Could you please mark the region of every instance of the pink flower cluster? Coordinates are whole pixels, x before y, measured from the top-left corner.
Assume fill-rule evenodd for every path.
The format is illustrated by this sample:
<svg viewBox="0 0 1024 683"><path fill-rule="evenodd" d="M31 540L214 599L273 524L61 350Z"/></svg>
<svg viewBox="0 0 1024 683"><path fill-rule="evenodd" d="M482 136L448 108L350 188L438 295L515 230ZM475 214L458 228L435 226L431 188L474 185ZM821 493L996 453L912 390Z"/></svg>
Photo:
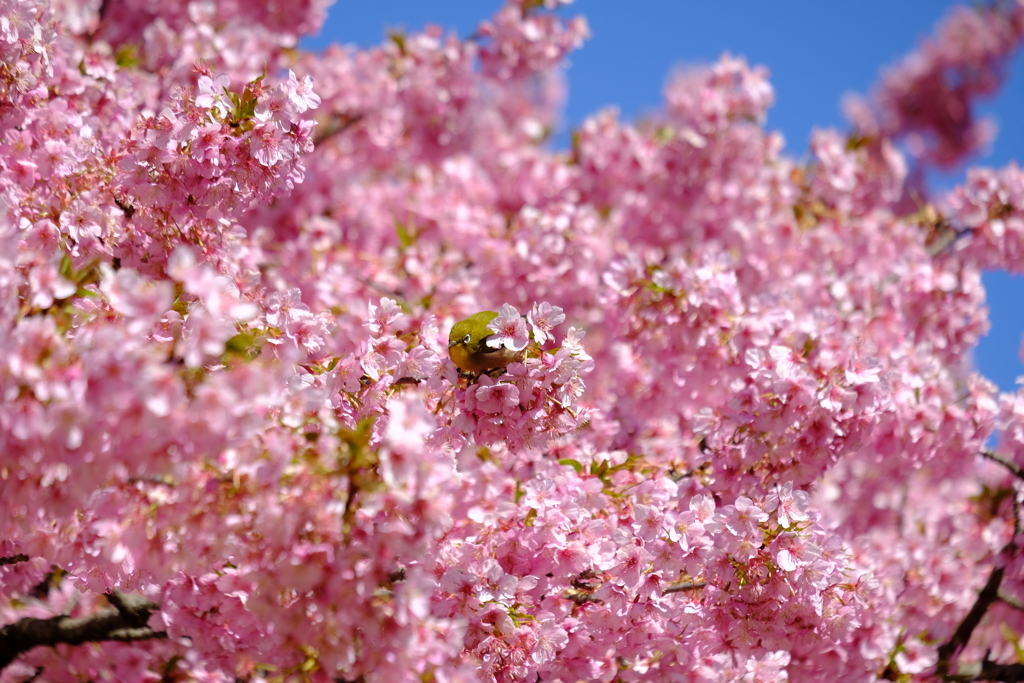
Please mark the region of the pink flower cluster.
<svg viewBox="0 0 1024 683"><path fill-rule="evenodd" d="M645 671L659 678L692 675L703 681L725 676L739 680L751 670L768 669L815 651L832 649L850 637L866 604L861 589L842 575L846 560L839 538L827 534L813 522L807 494L787 485L756 501L742 496L719 509L710 495L689 496L690 481L646 480L630 470L628 457L622 452L598 455L585 465L536 460L529 467L540 473L523 486L516 505L475 503L462 512L470 522L440 564L439 614L468 617L467 644L494 680L607 680L628 670L641 680ZM464 484L464 497L483 501L472 490L482 485L496 491L516 484L493 461L462 462L474 476ZM730 656L721 655L722 643L729 643ZM628 506L624 491L635 491Z"/></svg>
<svg viewBox="0 0 1024 683"><path fill-rule="evenodd" d="M1005 80L1005 65L1024 37L1024 5L1015 0L1005 6L978 9L956 8L938 29L935 36L925 41L921 48L885 73L873 99L877 111L873 113L863 101L852 101L849 107L851 116L863 135L885 138L904 136L913 156L944 167L954 166L992 141L995 133L993 122L975 119L972 102L980 97L994 94Z"/></svg>
<svg viewBox="0 0 1024 683"><path fill-rule="evenodd" d="M498 317L488 326L494 331L487 343L495 347L502 345L512 350L525 352L522 360L511 363L499 376L483 375L467 386L455 388L452 406L444 397L439 401L437 412L443 427L437 436L450 447L458 449L470 440L480 445L502 444L511 452L543 448L550 440L578 429L587 422L587 410L577 405L585 390L583 375L593 369L593 362L582 346L583 331L571 328L556 348L544 349L555 338L550 331L566 318L560 309L545 302L537 305L523 318L512 305L504 304ZM454 366L447 365L442 382L456 384ZM532 339L533 353L526 353Z"/></svg>
<svg viewBox="0 0 1024 683"><path fill-rule="evenodd" d="M542 145L564 99L558 68L588 34L583 19L561 19L557 1L514 0L465 41L434 27L367 49L294 50L296 38L320 25L326 3L0 0L0 626L5 634L58 614L98 625L125 593L151 602L149 620L75 644L65 634L0 660L0 682L112 680L455 682L940 680L953 670L946 642L961 663L1015 662L1024 625L1024 563L1015 547L1024 463L1024 394L1003 394L971 368L968 355L987 328L982 268L1019 269L1024 250L1024 174L1019 167L969 170L963 186L937 197L918 187L899 143L906 140L918 170L963 159L985 138L970 107L1001 82L1003 61L1022 41L1023 3L956 11L920 51L885 76L871 112L859 110L856 132L816 131L807 161L785 155L781 137L763 127L775 94L764 70L734 56L680 73L667 84L664 109L637 125L602 111L583 122L567 152ZM444 346L453 323L485 309L499 311L486 344L517 355L506 368L460 377ZM991 576L1003 584L967 643L952 642Z"/></svg>
<svg viewBox="0 0 1024 683"><path fill-rule="evenodd" d="M952 227L972 238L956 245L963 251L963 258L980 267L993 269L1002 268L1018 274L1024 266L1024 194L1024 172L1018 164L1012 163L996 172L990 169L970 169L966 182L946 199L944 208Z"/></svg>
<svg viewBox="0 0 1024 683"><path fill-rule="evenodd" d="M223 238L225 218L235 217L251 207L288 191L303 179L302 154L312 150L313 121L297 118L320 103L307 75L301 83L293 74L274 89L264 87L260 78L247 85L241 93L230 92L228 76L200 75L196 97L185 97L153 117L145 117L136 127L135 135L124 142L118 161L119 174L115 187L121 202L131 207L131 225L154 240L167 243L178 239L177 231L167 236L167 225L187 226L194 242L212 249Z"/></svg>

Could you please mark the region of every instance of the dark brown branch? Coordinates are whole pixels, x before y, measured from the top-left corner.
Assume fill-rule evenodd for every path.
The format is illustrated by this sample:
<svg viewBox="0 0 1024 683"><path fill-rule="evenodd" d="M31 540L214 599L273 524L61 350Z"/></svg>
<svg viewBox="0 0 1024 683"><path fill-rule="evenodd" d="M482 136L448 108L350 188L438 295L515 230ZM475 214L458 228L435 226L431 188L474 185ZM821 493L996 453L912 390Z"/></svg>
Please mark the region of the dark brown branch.
<svg viewBox="0 0 1024 683"><path fill-rule="evenodd" d="M61 616L46 619L26 618L0 628L0 671L11 663L19 656L38 646L54 646L59 644L78 645L88 642L109 641L131 641L167 638L167 633L152 630L147 624L152 610L158 609L159 605L142 596L125 594L116 589L108 596L111 606L92 615L76 618Z"/></svg>
<svg viewBox="0 0 1024 683"><path fill-rule="evenodd" d="M1014 538L1016 539L1021 533L1022 528L1020 503L1015 494L1012 499L1012 506L1014 525Z"/></svg>
<svg viewBox="0 0 1024 683"><path fill-rule="evenodd" d="M1004 567L994 567L986 584L979 594L977 600L949 640L938 648L938 655L937 672L939 676L947 676L954 658L966 645L975 629L989 608L999 597L999 588L1005 569Z"/></svg>
<svg viewBox="0 0 1024 683"><path fill-rule="evenodd" d="M0 566L5 566L29 561L30 558L24 554L18 554L12 556L0 557Z"/></svg>
<svg viewBox="0 0 1024 683"><path fill-rule="evenodd" d="M1018 478L1024 480L1024 469L1015 463L1006 459L992 451L980 451L981 456L996 462L1005 467Z"/></svg>
<svg viewBox="0 0 1024 683"><path fill-rule="evenodd" d="M1020 602L998 590L1006 567L998 566L992 569L990 576L971 609L959 625L951 638L938 649L937 675L948 681L999 681L1003 683L1024 682L1024 664L999 664L989 661L987 652L980 663L957 665L957 674L951 674L950 670L957 655L967 644L973 632L994 602L1001 601L1013 607L1020 608ZM1021 514L1020 505L1015 496L1013 500L1014 538L999 552L1002 557L1016 556L1020 551L1015 542L1021 531ZM991 451L982 451L981 455L1003 465L1018 477L1024 479L1024 472L1014 463L1007 461Z"/></svg>
<svg viewBox="0 0 1024 683"><path fill-rule="evenodd" d="M997 681L1001 683L1024 683L1024 664L1000 664L989 661L986 657L984 661L961 666L956 674L947 676L946 680L966 683L979 681Z"/></svg>

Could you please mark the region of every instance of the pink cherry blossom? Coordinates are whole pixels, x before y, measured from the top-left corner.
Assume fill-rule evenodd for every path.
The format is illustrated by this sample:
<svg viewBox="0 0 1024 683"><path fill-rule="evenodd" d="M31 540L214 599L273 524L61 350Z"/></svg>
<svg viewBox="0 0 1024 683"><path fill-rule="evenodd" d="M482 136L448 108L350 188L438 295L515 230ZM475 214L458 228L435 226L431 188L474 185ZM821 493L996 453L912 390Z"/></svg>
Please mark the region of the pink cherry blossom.
<svg viewBox="0 0 1024 683"><path fill-rule="evenodd" d="M794 156L766 125L775 94L766 69L730 55L670 78L662 106L638 124L601 111L582 122L568 151L542 145L565 103L560 70L589 34L584 19L565 16L560 1L511 0L467 39L434 26L367 48L333 46L316 55L295 46L322 23L327 1L206 3L0 1L0 574L0 679L263 681L748 681L943 680L986 665L1018 678L1024 575L1018 533L1024 458L1024 392L1000 392L970 365L970 352L989 328L981 272L1024 264L1024 176L1018 164L969 171L954 190L933 193L920 181L932 167L951 168L991 139L975 103L1003 83L1007 59L1024 38L1022 2L955 10L920 48L887 72L870 98L850 103L854 130L816 130L805 158ZM476 376L459 373L446 349L452 323L491 309L489 348L509 350L509 364ZM92 627L85 644L60 624Z"/></svg>
<svg viewBox="0 0 1024 683"><path fill-rule="evenodd" d="M806 511L810 503L810 497L806 492L799 490L793 491L793 482L786 482L786 484L779 486L767 496L764 510L770 513L774 512L780 527L788 529L792 523L807 521L809 517Z"/></svg>
<svg viewBox="0 0 1024 683"><path fill-rule="evenodd" d="M512 409L519 403L519 390L514 384L500 383L490 386L484 385L478 387L475 393L475 399L478 409L493 415L510 414Z"/></svg>
<svg viewBox="0 0 1024 683"><path fill-rule="evenodd" d="M527 316L527 318L533 340L537 343L543 345L549 338L551 329L566 320L562 308L545 303L540 304L535 304Z"/></svg>
<svg viewBox="0 0 1024 683"><path fill-rule="evenodd" d="M487 346L494 348L504 347L514 351L522 351L530 341L526 320L522 318L516 309L509 304L503 304L498 316L487 325L488 329L494 332L487 340Z"/></svg>

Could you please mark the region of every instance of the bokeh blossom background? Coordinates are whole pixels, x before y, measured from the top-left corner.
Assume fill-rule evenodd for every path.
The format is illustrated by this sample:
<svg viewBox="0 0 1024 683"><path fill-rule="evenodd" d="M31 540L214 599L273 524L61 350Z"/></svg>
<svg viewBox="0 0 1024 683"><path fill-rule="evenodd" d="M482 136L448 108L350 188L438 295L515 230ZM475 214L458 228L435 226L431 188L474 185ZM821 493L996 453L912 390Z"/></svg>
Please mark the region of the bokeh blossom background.
<svg viewBox="0 0 1024 683"><path fill-rule="evenodd" d="M715 20L687 4L605 4L585 0L552 16L557 0L387 6L395 15L371 17L368 2L337 4L324 40L356 47L296 50L299 37L320 29L330 0L0 0L0 683L163 680L211 683L544 683L741 682L1024 680L1024 390L1003 392L966 365L989 325L983 271L1024 272L1024 170L1018 164L1019 79L1001 89L1004 63L1024 42L1024 0L947 11L943 5L850 5L826 17L789 3L790 16L733 3ZM495 340L525 353L501 375L461 378L446 351L448 329L477 310L502 310ZM1011 389L1020 337L997 303L995 325L1009 343L978 352L982 370ZM997 90L1008 94L985 105L1002 137L978 120L972 101Z"/></svg>
<svg viewBox="0 0 1024 683"><path fill-rule="evenodd" d="M678 68L715 61L725 52L745 57L750 64L768 67L775 98L765 128L783 133L788 153L797 158L806 153L813 128L850 129L842 104L850 93L869 94L881 71L911 52L957 2L950 0L917 0L894 3L883 0L816 2L809 0L777 3L652 0L628 4L613 0L579 0L558 11L564 18L584 14L593 35L581 49L571 54L566 74L567 98L560 128L552 134L551 145L562 150L568 146L571 130L600 108L616 107L625 120L634 120L661 106L665 81ZM432 23L465 38L474 32L480 20L491 15L503 4L497 0L390 0L376 3L341 0L331 7L321 34L304 39L302 47L316 51L333 42L369 47L379 44L388 31L417 31ZM1024 278L993 270L984 276L992 327L974 352L978 369L1004 391L1014 391L1017 377L1024 374L1020 351L1024 325L1019 302L1024 300ZM1024 53L1018 53L1009 65L1007 82L996 96L981 101L977 111L997 125L995 142L966 164L943 173L931 172L928 185L936 189L950 189L962 180L965 166L979 165L1000 168L1024 155Z"/></svg>

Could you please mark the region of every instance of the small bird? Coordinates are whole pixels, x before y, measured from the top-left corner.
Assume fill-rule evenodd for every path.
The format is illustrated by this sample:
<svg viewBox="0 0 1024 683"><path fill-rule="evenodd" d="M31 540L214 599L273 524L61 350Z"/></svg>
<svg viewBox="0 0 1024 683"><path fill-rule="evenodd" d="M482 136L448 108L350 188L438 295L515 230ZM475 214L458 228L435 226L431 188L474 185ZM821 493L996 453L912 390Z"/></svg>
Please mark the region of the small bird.
<svg viewBox="0 0 1024 683"><path fill-rule="evenodd" d="M500 315L494 311L483 311L472 315L454 324L450 332L448 350L453 362L462 373L482 374L492 370L505 367L520 356L521 352L508 348L503 345L496 348L487 344L488 339L495 333L487 326Z"/></svg>

